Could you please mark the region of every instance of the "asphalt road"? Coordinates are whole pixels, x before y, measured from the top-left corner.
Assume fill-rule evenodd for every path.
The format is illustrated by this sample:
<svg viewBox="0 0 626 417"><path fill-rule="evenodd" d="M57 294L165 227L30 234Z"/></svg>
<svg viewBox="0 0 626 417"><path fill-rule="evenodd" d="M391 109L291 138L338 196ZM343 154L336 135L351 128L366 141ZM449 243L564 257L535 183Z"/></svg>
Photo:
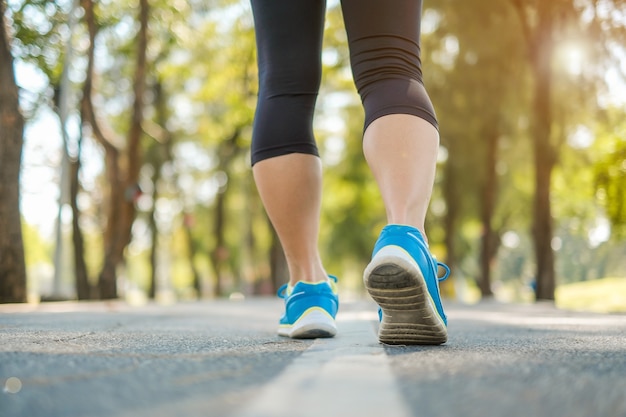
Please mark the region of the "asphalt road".
<svg viewBox="0 0 626 417"><path fill-rule="evenodd" d="M238 302L213 301L165 306L130 307L122 303L53 303L34 307L26 305L0 305L0 417L183 417L208 416L231 417L346 417L475 416L626 417L626 316L564 312L547 305L519 306L490 303L474 306L446 305L450 323L448 344L428 347L385 346L376 342L376 307L370 302L343 302L338 319L339 335L332 339L297 341L274 335L282 301L277 299L252 299Z"/></svg>

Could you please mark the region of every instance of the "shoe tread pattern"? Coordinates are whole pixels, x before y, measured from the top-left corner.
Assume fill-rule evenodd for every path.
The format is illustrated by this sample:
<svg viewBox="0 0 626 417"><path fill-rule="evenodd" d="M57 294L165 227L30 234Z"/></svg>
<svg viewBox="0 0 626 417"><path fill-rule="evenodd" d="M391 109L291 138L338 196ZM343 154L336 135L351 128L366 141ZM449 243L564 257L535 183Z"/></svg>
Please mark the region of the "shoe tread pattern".
<svg viewBox="0 0 626 417"><path fill-rule="evenodd" d="M385 256L380 258L375 258L365 271L364 280L366 289L383 311L383 318L379 330L379 341L386 344L427 345L438 345L447 342L447 328L437 316L436 309L430 299L426 283L419 269L401 257Z"/></svg>

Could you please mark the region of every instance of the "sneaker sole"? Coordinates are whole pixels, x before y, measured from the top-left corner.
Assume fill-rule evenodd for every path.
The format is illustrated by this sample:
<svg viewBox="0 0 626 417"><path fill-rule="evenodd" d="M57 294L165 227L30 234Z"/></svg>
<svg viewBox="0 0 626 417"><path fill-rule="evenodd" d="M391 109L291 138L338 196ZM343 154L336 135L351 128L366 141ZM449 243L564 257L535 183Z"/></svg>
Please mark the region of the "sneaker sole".
<svg viewBox="0 0 626 417"><path fill-rule="evenodd" d="M364 284L370 295L383 310L383 318L379 330L379 339L381 343L390 344L420 345L424 344L433 345L444 344L447 340L447 328L438 313L419 267L410 255L402 247L390 245L382 248L375 256L367 267L364 273Z"/></svg>
<svg viewBox="0 0 626 417"><path fill-rule="evenodd" d="M296 322L292 325L281 325L278 330L278 334L281 336L299 339L326 338L335 336L337 332L335 321L324 309L317 307L312 307L304 312Z"/></svg>

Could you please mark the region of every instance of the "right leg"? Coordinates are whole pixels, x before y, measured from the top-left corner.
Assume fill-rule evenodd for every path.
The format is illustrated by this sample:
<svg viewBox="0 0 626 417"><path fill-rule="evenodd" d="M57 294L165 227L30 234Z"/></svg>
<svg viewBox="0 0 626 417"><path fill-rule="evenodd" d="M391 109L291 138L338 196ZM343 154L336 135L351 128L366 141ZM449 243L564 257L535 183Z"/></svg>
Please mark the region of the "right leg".
<svg viewBox="0 0 626 417"><path fill-rule="evenodd" d="M410 225L418 229L426 239L425 227L424 225L434 181L439 139L438 132L432 125L421 118L405 114L394 114L381 117L373 122L364 133L363 146L366 159L378 184L386 208L388 223Z"/></svg>
<svg viewBox="0 0 626 417"><path fill-rule="evenodd" d="M382 231L374 248L372 260L364 272L364 283L369 293L382 309L379 341L394 344L440 344L447 340L446 317L440 300L436 261L429 252L424 230L424 222L433 186L439 138L434 110L422 82L419 35L422 0L341 0L350 48L351 64L356 85L361 96L365 111L364 153L379 187L387 212L388 224Z"/></svg>
<svg viewBox="0 0 626 417"><path fill-rule="evenodd" d="M387 1L373 0L341 0L349 42L351 64L356 85L362 99L365 110L365 128L363 140L363 148L366 159L378 184L385 205L388 223L409 225L417 228L425 238L424 224L434 180L439 138L434 110L423 85L420 55L420 24L422 0Z"/></svg>

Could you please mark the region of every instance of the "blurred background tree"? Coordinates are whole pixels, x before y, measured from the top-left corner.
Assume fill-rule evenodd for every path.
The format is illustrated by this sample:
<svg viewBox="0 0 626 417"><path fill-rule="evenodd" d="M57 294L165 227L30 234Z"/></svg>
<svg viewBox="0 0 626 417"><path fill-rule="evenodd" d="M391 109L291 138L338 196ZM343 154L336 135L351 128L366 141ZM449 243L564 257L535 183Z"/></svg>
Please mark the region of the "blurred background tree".
<svg viewBox="0 0 626 417"><path fill-rule="evenodd" d="M106 7L89 0L74 1L10 0L5 14L15 37L13 51L22 107L27 120L21 185L29 291L44 298L125 298L139 302L149 298L167 300L239 294L269 294L287 278L282 249L266 218L252 181L248 153L257 86L253 23L247 0L107 2ZM422 54L426 84L440 120L441 144L438 175L427 225L433 252L453 267L453 277L443 288L448 296L467 301L493 297L507 301L554 300L556 287L613 277L626 283L626 245L622 242L626 221L626 162L625 88L626 2L615 0L502 1L425 1L422 26ZM351 76L345 32L338 2L329 0L323 54L324 75L314 124L325 168L321 248L329 271L340 276L344 294L362 295L361 274L379 230L385 223L383 206L361 151L363 116ZM46 201L44 211L32 206L36 201ZM45 210L55 212L52 228ZM41 183L56 193L44 194Z"/></svg>
<svg viewBox="0 0 626 417"><path fill-rule="evenodd" d="M0 0L0 303L26 301L26 276L22 234L19 210L19 177L23 138L24 120L21 112L13 62L12 47L12 35L9 30L5 15L6 4Z"/></svg>

